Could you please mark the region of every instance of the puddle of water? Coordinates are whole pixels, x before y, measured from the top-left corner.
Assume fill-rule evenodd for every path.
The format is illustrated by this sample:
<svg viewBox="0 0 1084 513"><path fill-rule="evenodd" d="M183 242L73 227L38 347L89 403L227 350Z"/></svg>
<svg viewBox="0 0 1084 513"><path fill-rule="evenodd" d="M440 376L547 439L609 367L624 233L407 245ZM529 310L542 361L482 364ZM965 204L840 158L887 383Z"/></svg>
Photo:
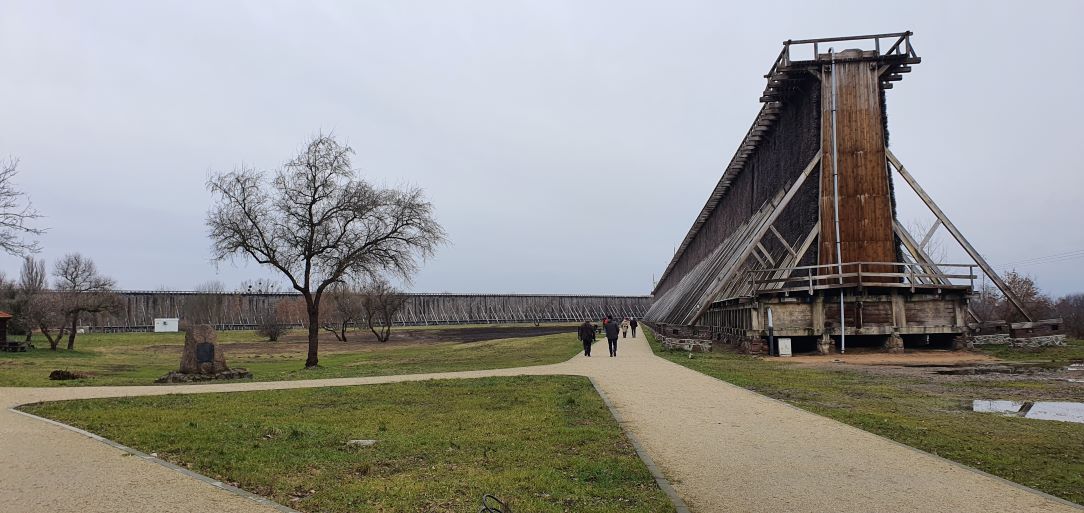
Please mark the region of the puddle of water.
<svg viewBox="0 0 1084 513"><path fill-rule="evenodd" d="M1036 402L1025 415L1025 418L1071 422L1080 423L1084 423L1084 403L1070 402Z"/></svg>
<svg viewBox="0 0 1084 513"><path fill-rule="evenodd" d="M1084 423L1084 403L1076 402L1061 402L1051 401L1027 402L1000 400L973 400L972 409L977 412L995 413L1039 420L1049 420L1079 423Z"/></svg>
<svg viewBox="0 0 1084 513"><path fill-rule="evenodd" d="M972 406L973 411L978 412L1012 414L1018 413L1024 404L1023 402L999 400L974 400Z"/></svg>

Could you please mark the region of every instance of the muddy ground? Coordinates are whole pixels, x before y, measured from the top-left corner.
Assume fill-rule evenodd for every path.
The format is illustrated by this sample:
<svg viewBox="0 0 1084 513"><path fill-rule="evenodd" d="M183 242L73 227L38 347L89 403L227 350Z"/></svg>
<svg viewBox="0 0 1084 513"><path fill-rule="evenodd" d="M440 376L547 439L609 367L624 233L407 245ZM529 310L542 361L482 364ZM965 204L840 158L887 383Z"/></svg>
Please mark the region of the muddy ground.
<svg viewBox="0 0 1084 513"><path fill-rule="evenodd" d="M1080 362L1009 362L980 352L937 350L911 350L902 354L888 354L875 349L862 349L843 355L805 355L792 357L788 360L799 366L830 370L853 371L880 377L905 379L921 382L920 388L934 392L949 392L963 384L972 385L989 383L999 397L1014 398L1019 395L1049 399L1084 401L1084 365Z"/></svg>
<svg viewBox="0 0 1084 513"><path fill-rule="evenodd" d="M393 331L389 340L383 343L379 342L371 331L352 330L347 333L347 341L338 341L332 333L323 330L320 335L320 349L322 354L341 352L355 352L393 347L418 346L442 343L465 343L504 339L534 337L562 333L574 333L577 328L573 326L497 326L430 328L426 329L397 328ZM293 330L278 341L242 342L228 343L228 352L233 355L304 353L307 349L307 333L301 330ZM180 354L182 344L147 345L146 351L167 354Z"/></svg>

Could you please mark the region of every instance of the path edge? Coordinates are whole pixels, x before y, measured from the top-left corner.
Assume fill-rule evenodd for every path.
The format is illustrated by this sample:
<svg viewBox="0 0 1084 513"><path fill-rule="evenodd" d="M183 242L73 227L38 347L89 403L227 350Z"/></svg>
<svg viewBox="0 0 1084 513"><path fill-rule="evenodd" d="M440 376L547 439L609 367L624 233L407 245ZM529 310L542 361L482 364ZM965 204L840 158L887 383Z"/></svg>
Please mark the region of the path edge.
<svg viewBox="0 0 1084 513"><path fill-rule="evenodd" d="M262 496L258 495L201 474L159 458L82 429L57 421L39 416L17 409L21 407L40 403L28 403L9 407L8 411L31 418L71 431L102 443L145 461L156 464L229 493L277 510L283 513L303 513Z"/></svg>
<svg viewBox="0 0 1084 513"><path fill-rule="evenodd" d="M630 430L612 402L593 377L587 376L595 390L609 410L638 455L654 478L657 484L669 498L677 513L691 513L687 506L654 462L635 435Z"/></svg>

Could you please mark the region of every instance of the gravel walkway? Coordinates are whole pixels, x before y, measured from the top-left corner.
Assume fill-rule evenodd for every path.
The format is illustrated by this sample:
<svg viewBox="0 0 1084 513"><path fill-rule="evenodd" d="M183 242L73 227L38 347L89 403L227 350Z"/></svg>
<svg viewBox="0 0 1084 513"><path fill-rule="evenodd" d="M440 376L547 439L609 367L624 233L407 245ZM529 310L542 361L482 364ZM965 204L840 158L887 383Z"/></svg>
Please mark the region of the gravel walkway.
<svg viewBox="0 0 1084 513"><path fill-rule="evenodd" d="M10 407L31 402L84 398L359 385L414 380L495 376L568 374L590 376L607 395L625 423L693 511L700 513L728 511L742 512L829 511L1080 512L1079 507L728 384L654 356L642 336L620 341L617 359L607 357L604 340L591 359L580 356L561 364L524 368L401 376L183 386L36 388L0 388L0 510L24 513L171 512L275 512L280 510L225 491L64 428L9 411Z"/></svg>

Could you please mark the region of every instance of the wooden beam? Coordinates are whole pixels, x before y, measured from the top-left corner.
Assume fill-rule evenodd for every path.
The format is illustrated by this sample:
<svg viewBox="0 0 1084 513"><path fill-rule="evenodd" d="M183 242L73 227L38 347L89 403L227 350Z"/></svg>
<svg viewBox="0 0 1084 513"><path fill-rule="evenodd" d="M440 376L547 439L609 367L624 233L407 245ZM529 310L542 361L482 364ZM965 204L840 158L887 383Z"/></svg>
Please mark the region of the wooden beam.
<svg viewBox="0 0 1084 513"><path fill-rule="evenodd" d="M934 234L938 228L941 224L941 221L939 219L935 219L934 223L931 226L919 244L919 248L924 250Z"/></svg>
<svg viewBox="0 0 1084 513"><path fill-rule="evenodd" d="M886 149L886 155L889 161L900 175L924 202L970 256L995 284L1019 312L1029 321L1034 320L1025 309L1015 294L986 261L947 217L944 213L915 180L890 150Z"/></svg>
<svg viewBox="0 0 1084 513"><path fill-rule="evenodd" d="M760 250L767 261L774 267L776 263L774 259L772 258L770 254L759 240L756 244L757 248Z"/></svg>
<svg viewBox="0 0 1084 513"><path fill-rule="evenodd" d="M952 283L924 250L924 248L917 244L906 229L897 221L894 221L894 230L899 236L905 247L915 260L925 263L938 277L940 282L947 285ZM981 322L981 319L969 305L967 309L970 316L976 321Z"/></svg>
<svg viewBox="0 0 1084 513"><path fill-rule="evenodd" d="M802 259L816 240L820 232L820 222L818 221L804 239L799 249L793 252L789 259L784 259L784 263L779 267L795 267L799 265ZM787 277L782 274L788 272L788 270L782 270L771 277L774 279L779 279Z"/></svg>
<svg viewBox="0 0 1084 513"><path fill-rule="evenodd" d="M940 269L924 251L921 246L917 243L906 229L896 220L893 220L894 231L899 237L905 248L926 272L939 275L937 280L944 284L950 284L950 282L940 277L944 274Z"/></svg>
<svg viewBox="0 0 1084 513"><path fill-rule="evenodd" d="M776 228L775 228L773 224L770 228L770 230L787 250L791 255L795 255L796 253L795 249L788 243Z"/></svg>

